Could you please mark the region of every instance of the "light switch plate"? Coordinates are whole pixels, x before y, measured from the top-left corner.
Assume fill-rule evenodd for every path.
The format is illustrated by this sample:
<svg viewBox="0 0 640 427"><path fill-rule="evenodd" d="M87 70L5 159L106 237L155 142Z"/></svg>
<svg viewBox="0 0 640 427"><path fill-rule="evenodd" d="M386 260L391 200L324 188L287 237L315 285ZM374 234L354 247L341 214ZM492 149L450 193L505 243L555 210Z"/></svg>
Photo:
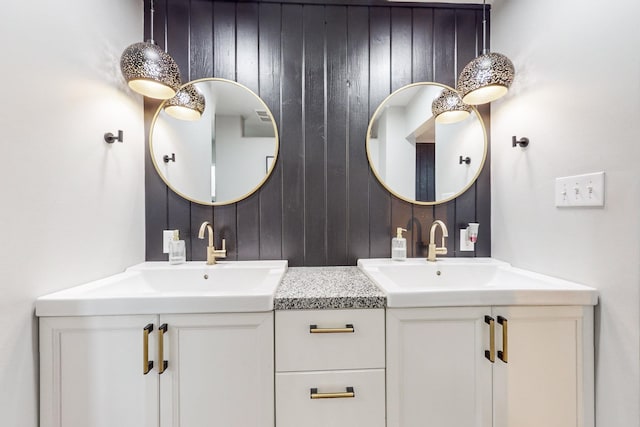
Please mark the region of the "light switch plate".
<svg viewBox="0 0 640 427"><path fill-rule="evenodd" d="M567 207L604 206L604 172L598 172L586 174L556 178L555 187L555 205L558 207Z"/></svg>
<svg viewBox="0 0 640 427"><path fill-rule="evenodd" d="M460 251L474 251L475 249L475 243L471 242L467 239L467 232L466 228L464 229L460 229Z"/></svg>
<svg viewBox="0 0 640 427"><path fill-rule="evenodd" d="M174 230L163 230L163 253L169 253L169 243L173 238L173 236Z"/></svg>

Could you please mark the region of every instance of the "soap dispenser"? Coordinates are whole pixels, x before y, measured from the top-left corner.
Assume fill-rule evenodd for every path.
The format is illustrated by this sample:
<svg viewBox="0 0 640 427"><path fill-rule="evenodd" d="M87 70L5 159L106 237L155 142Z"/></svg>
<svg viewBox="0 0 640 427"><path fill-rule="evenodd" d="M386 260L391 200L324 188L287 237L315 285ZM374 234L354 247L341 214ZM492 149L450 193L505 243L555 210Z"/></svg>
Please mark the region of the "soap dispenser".
<svg viewBox="0 0 640 427"><path fill-rule="evenodd" d="M407 254L407 247L406 238L403 237L402 233L407 231L405 228L397 227L396 233L396 237L393 238L392 241L391 251L393 260L398 260L402 261L406 260Z"/></svg>
<svg viewBox="0 0 640 427"><path fill-rule="evenodd" d="M173 239L169 243L169 264L180 264L186 262L186 256L185 241L179 239L179 230L173 230Z"/></svg>

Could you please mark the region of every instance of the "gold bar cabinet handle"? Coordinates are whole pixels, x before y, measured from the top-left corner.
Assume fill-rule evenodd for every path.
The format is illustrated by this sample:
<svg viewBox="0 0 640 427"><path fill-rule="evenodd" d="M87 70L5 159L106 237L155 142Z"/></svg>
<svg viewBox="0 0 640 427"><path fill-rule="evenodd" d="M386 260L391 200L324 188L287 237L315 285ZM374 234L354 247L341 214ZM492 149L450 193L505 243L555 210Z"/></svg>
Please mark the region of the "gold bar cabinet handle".
<svg viewBox="0 0 640 427"><path fill-rule="evenodd" d="M143 329L143 373L144 375L148 374L153 367L153 361L149 361L149 335L153 330L153 324L147 324Z"/></svg>
<svg viewBox="0 0 640 427"><path fill-rule="evenodd" d="M354 398L355 396L354 387L346 387L346 392L318 393L318 388L310 388L310 399L320 399L343 398Z"/></svg>
<svg viewBox="0 0 640 427"><path fill-rule="evenodd" d="M324 333L354 333L355 331L353 324L346 324L344 328L318 328L317 325L309 325L309 332L313 334Z"/></svg>
<svg viewBox="0 0 640 427"><path fill-rule="evenodd" d="M160 374L164 373L168 366L168 361L164 360L164 335L167 331L168 327L169 326L165 323L159 327L158 344L158 363L159 361L158 373Z"/></svg>
<svg viewBox="0 0 640 427"><path fill-rule="evenodd" d="M490 331L490 349L485 351L485 356L491 363L495 363L495 322L493 318L489 316L485 316L484 321L489 325Z"/></svg>
<svg viewBox="0 0 640 427"><path fill-rule="evenodd" d="M502 316L498 316L497 321L502 327L502 351L498 351L498 358L505 363L508 363L508 320Z"/></svg>

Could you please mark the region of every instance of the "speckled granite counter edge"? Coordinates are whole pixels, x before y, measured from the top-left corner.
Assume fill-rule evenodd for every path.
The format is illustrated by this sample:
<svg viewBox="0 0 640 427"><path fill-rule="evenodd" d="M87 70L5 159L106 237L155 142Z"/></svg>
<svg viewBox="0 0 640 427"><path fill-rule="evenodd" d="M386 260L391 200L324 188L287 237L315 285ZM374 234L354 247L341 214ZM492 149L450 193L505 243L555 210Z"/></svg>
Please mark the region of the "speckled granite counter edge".
<svg viewBox="0 0 640 427"><path fill-rule="evenodd" d="M338 297L316 298L312 297L304 298L278 298L274 300L274 310L287 310L310 309L357 309L382 308L386 308L386 296L368 297Z"/></svg>
<svg viewBox="0 0 640 427"><path fill-rule="evenodd" d="M334 309L352 309L385 308L387 299L383 291L378 288L358 267L351 266L349 267L295 267L289 268L276 292L274 299L274 310Z"/></svg>

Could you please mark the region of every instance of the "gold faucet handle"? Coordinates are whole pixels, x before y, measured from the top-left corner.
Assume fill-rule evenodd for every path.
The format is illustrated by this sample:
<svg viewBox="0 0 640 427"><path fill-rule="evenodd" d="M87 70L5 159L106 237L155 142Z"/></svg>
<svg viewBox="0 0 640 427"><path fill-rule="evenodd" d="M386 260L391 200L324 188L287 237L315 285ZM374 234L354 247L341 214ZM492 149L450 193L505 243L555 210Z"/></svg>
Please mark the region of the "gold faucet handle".
<svg viewBox="0 0 640 427"><path fill-rule="evenodd" d="M226 239L222 239L222 248L216 251L214 247L214 257L219 258L226 258Z"/></svg>

